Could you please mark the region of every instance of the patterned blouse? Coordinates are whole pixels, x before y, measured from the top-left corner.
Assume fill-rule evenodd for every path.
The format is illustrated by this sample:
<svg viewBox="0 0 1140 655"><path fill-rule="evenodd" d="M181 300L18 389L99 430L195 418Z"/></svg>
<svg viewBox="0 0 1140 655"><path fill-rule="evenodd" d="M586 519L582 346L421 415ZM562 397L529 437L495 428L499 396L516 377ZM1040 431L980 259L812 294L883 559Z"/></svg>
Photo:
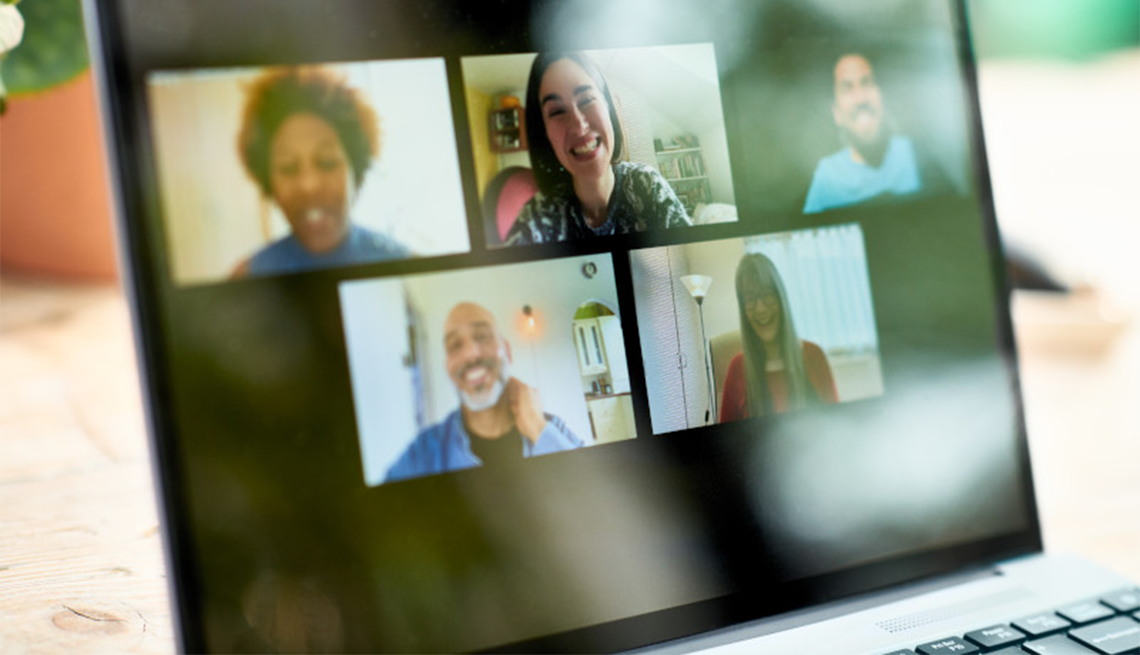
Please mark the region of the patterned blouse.
<svg viewBox="0 0 1140 655"><path fill-rule="evenodd" d="M656 169L640 163L620 162L614 165L615 181L614 191L609 201L607 219L605 223L595 229L587 225L580 203L575 195L547 197L540 193L533 198L523 207L507 235L505 242L507 246L554 242L691 225L691 221L683 205L669 184Z"/></svg>

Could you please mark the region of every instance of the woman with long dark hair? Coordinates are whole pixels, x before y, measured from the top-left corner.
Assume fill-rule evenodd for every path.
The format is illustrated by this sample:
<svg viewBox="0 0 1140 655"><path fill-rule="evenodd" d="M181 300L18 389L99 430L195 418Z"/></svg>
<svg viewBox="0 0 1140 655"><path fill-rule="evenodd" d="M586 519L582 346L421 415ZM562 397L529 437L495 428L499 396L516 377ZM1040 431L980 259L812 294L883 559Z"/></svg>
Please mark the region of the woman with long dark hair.
<svg viewBox="0 0 1140 655"><path fill-rule="evenodd" d="M783 282L774 264L763 254L745 254L736 270L735 283L743 349L731 362L726 377L719 419L723 422L805 408L817 404L838 402L838 397L830 366L822 349L812 342L800 340L796 331Z"/></svg>
<svg viewBox="0 0 1140 655"><path fill-rule="evenodd" d="M525 205L505 238L507 245L553 242L691 225L686 209L662 175L654 167L622 160L624 137L607 82L595 64L581 52L561 53L540 53L532 63L526 94L525 121L531 165L540 192Z"/></svg>

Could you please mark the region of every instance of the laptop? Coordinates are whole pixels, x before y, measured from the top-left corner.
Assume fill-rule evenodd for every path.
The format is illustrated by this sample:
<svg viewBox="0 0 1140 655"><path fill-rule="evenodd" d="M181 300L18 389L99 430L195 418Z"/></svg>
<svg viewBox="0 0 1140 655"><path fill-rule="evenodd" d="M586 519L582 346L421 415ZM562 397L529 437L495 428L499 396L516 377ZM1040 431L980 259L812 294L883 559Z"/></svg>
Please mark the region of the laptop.
<svg viewBox="0 0 1140 655"><path fill-rule="evenodd" d="M1131 582L1079 559L1042 554L1001 253L990 192L969 35L969 7L959 2L730 1L581 2L89 0L86 7L110 150L125 284L131 297L180 649L192 652L423 652L1100 653L1140 652L1140 590Z"/></svg>

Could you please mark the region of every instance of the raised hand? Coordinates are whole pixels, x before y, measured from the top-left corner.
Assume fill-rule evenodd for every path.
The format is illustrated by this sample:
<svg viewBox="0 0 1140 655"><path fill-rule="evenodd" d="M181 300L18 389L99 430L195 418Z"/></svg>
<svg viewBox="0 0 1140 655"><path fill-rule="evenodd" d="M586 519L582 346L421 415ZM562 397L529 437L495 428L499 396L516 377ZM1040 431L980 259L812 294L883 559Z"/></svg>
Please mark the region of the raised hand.
<svg viewBox="0 0 1140 655"><path fill-rule="evenodd" d="M547 421L543 412L540 395L537 389L526 384L517 378L513 377L508 381L507 388L510 409L519 432L532 443L536 443L546 426Z"/></svg>

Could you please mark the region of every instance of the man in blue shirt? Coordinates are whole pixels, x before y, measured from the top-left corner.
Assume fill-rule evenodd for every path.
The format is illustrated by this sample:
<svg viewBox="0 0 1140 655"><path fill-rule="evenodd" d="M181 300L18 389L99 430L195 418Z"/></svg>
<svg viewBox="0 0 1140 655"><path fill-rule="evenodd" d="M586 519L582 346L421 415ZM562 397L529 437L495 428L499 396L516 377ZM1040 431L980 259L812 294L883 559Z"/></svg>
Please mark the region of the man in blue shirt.
<svg viewBox="0 0 1140 655"><path fill-rule="evenodd" d="M834 69L834 98L832 106L833 119L847 145L839 151L821 159L815 170L803 209L804 213L814 213L865 201L884 194L907 195L919 192L922 186L914 145L908 137L891 134L885 123L882 96L871 65L862 54L846 54L839 58Z"/></svg>
<svg viewBox="0 0 1140 655"><path fill-rule="evenodd" d="M386 482L481 466L500 466L529 457L582 447L583 443L559 417L543 412L539 391L510 375L511 353L509 344L502 336L494 318L488 310L474 303L461 303L450 311L444 325L444 343L447 373L460 395L461 406L439 423L423 430L388 471Z"/></svg>

